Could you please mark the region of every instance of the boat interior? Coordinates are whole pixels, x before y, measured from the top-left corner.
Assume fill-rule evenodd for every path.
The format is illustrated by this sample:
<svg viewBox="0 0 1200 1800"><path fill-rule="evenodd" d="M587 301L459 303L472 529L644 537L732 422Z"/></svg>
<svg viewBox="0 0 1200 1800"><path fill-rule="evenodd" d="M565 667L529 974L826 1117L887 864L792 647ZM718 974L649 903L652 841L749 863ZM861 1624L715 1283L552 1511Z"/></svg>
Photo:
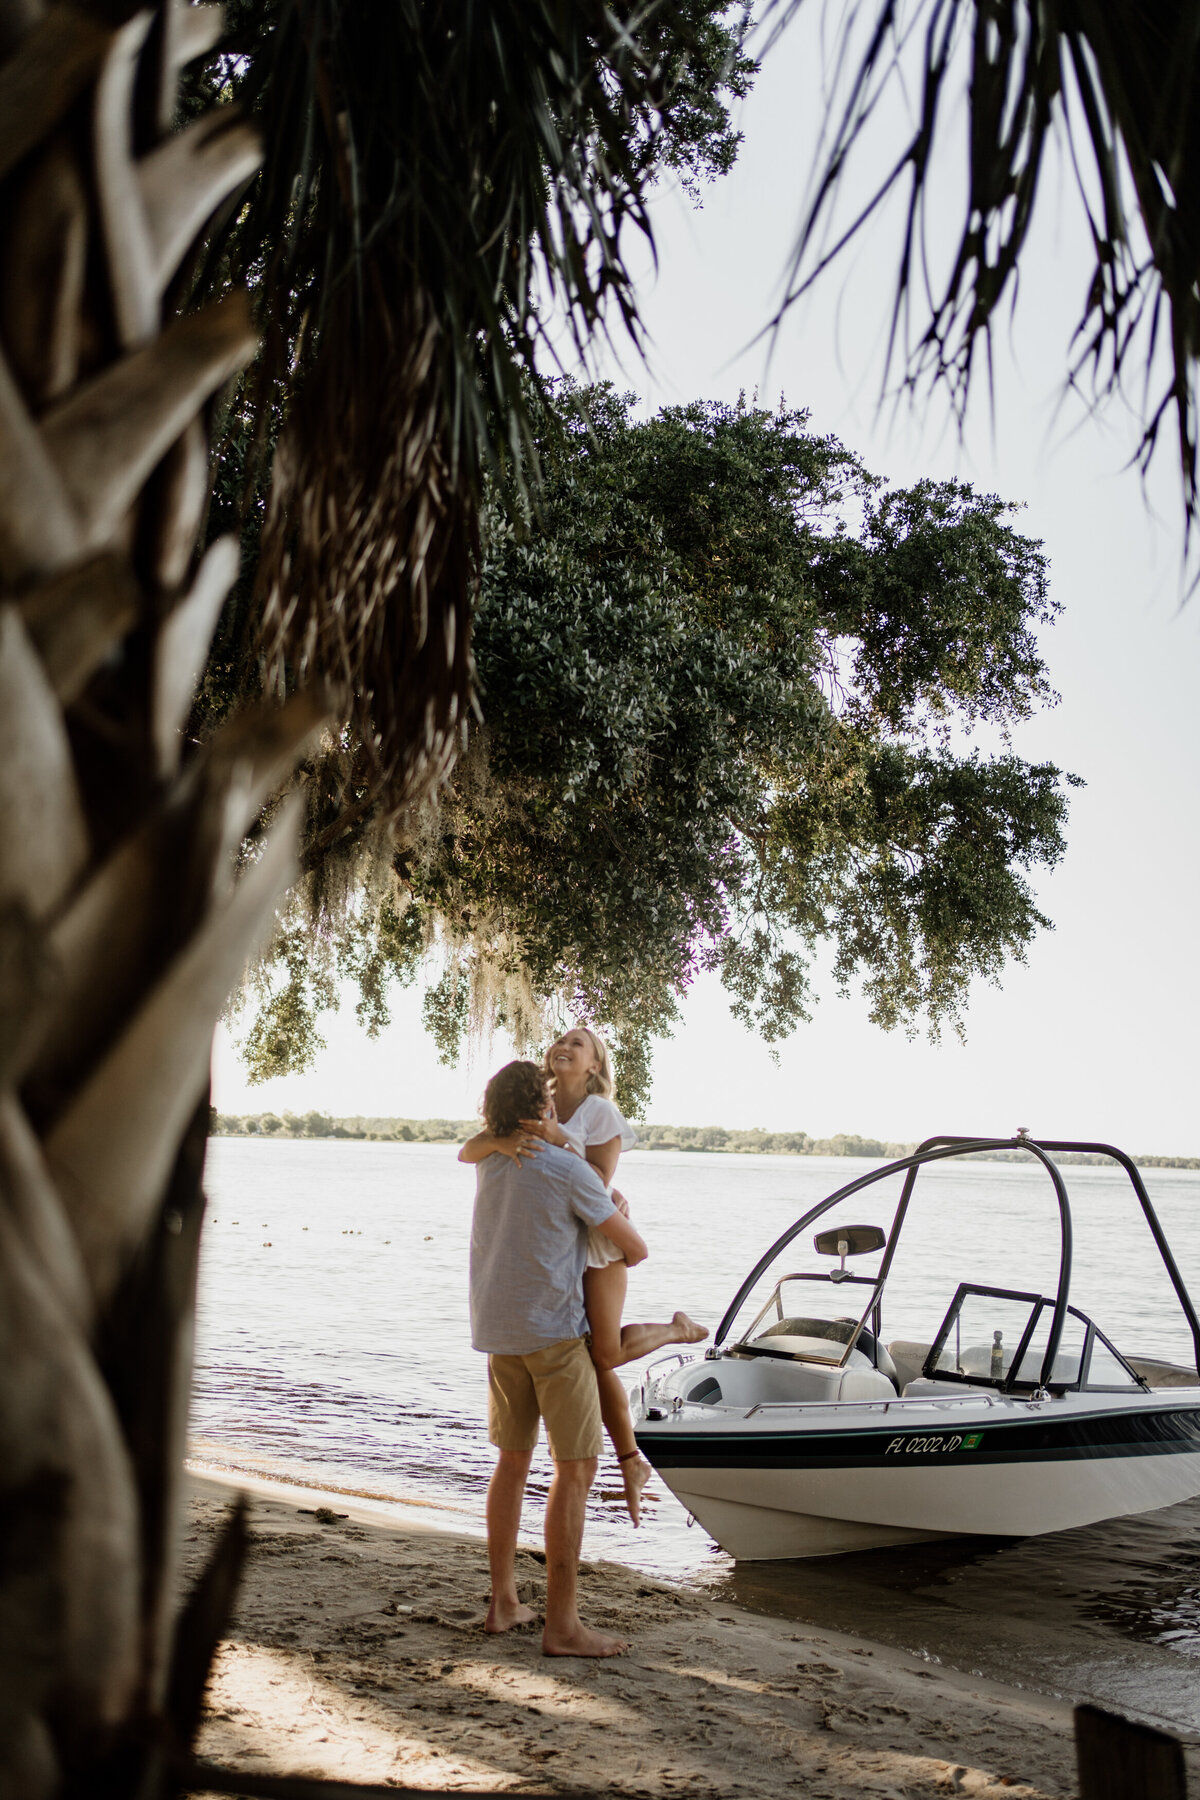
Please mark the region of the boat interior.
<svg viewBox="0 0 1200 1800"><path fill-rule="evenodd" d="M734 1409L812 1402L948 1398L957 1394L1114 1392L1197 1386L1197 1371L1155 1358L1122 1355L1086 1314L1067 1304L1048 1371L1044 1360L1058 1298L963 1282L956 1292L933 1341L882 1340L881 1301L885 1275L857 1275L846 1266L849 1258L883 1251L888 1239L881 1227L840 1226L817 1234L812 1242L819 1255L839 1257L837 1269L793 1272L780 1278L746 1334L681 1371L679 1398L686 1404ZM828 1318L815 1311L822 1303L844 1304L858 1289L861 1310ZM806 1305L803 1312L790 1310L799 1301Z"/></svg>
<svg viewBox="0 0 1200 1800"><path fill-rule="evenodd" d="M912 1155L855 1178L805 1213L768 1249L741 1284L701 1361L673 1356L680 1366L667 1379L671 1405L739 1409L822 1402L867 1402L900 1398L944 1400L962 1394L1052 1397L1069 1393L1132 1394L1200 1385L1200 1321L1135 1162L1112 1145L1032 1139L1023 1128L1011 1139L930 1138ZM995 1152L1027 1154L1041 1164L1053 1189L1059 1219L1060 1251L1057 1287L1053 1295L977 1283L960 1282L932 1341L884 1340L882 1297L918 1175L929 1163ZM1186 1320L1196 1353L1195 1367L1120 1351L1090 1317L1070 1303L1073 1233L1070 1202L1054 1152L1083 1153L1087 1160L1110 1159L1124 1170ZM891 1228L861 1224L825 1225L811 1240L819 1257L837 1264L780 1276L747 1331L731 1335L743 1306L798 1236L833 1208L894 1175L904 1179ZM880 1259L873 1273L859 1273L850 1262L875 1255Z"/></svg>

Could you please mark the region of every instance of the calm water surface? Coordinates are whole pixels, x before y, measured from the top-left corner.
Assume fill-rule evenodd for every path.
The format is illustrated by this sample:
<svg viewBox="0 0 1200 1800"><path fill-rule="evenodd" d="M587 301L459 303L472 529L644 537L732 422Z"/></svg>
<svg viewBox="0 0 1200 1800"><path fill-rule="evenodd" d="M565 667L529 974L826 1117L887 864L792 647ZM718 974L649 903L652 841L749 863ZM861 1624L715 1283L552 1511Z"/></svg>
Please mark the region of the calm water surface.
<svg viewBox="0 0 1200 1800"><path fill-rule="evenodd" d="M209 1148L210 1211L202 1260L193 1453L198 1462L366 1494L427 1522L479 1532L492 1456L486 1440L485 1361L470 1349L464 1281L474 1180L448 1146L216 1139ZM611 1558L760 1610L875 1637L948 1664L1069 1696L1086 1696L1200 1731L1200 1501L1134 1520L1023 1542L963 1540L819 1561L734 1567L656 1482L641 1532L628 1525L610 1459L593 1496L586 1554ZM652 1258L631 1275L627 1318L668 1318L677 1306L714 1325L758 1254L809 1205L872 1165L836 1159L633 1152L622 1160L622 1179ZM890 1284L884 1337L931 1337L960 1279L1052 1292L1058 1267L1057 1213L1048 1181L1027 1165L974 1163L923 1171ZM1072 1297L1122 1348L1189 1361L1189 1336L1125 1177L1107 1168L1066 1169L1077 1234ZM1191 1290L1200 1298L1200 1174L1149 1170L1146 1180ZM829 1218L888 1226L899 1184L887 1183ZM819 1266L807 1232L785 1254L777 1271ZM534 1496L543 1499L550 1465L538 1451Z"/></svg>

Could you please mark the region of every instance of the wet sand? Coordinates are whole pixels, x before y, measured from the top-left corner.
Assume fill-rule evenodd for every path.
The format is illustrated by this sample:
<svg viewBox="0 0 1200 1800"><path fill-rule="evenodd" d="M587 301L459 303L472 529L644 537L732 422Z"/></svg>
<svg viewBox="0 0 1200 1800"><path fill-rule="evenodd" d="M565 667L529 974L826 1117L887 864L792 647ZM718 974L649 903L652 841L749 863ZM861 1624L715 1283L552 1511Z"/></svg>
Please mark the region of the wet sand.
<svg viewBox="0 0 1200 1800"><path fill-rule="evenodd" d="M848 1800L864 1796L1023 1795L1032 1800L1075 1792L1074 1756L1068 1704L925 1664L913 1654L837 1632L770 1618L654 1580L612 1563L584 1563L580 1605L589 1621L629 1638L629 1654L612 1662L544 1658L533 1630L489 1638L481 1628L489 1584L482 1542L382 1520L368 1505L261 1481L253 1487L252 1547L237 1614L214 1671L199 1752L231 1768L421 1787L508 1790L597 1789L633 1796L739 1796ZM186 1549L189 1575L201 1567L236 1485L193 1476ZM526 1597L536 1606L544 1588L541 1554L531 1547L520 1554ZM349 1517L322 1525L308 1510L324 1503Z"/></svg>
<svg viewBox="0 0 1200 1800"><path fill-rule="evenodd" d="M950 1539L803 1563L727 1565L703 1585L706 1597L821 1628L856 1631L966 1673L979 1672L1008 1686L1077 1702L1083 1699L1193 1740L1200 1734L1200 1643L1197 1632L1197 1597L1200 1593L1200 1503L1193 1501L1151 1514L1110 1520L1095 1526L1030 1539Z"/></svg>

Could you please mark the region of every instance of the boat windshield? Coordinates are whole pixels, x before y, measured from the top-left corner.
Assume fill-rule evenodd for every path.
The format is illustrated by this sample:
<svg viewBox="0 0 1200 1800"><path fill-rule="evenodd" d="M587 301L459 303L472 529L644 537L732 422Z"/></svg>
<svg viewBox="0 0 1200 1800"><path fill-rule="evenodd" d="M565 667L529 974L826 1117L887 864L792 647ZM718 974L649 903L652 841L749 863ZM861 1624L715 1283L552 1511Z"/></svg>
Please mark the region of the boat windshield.
<svg viewBox="0 0 1200 1800"><path fill-rule="evenodd" d="M1056 1301L1045 1296L966 1283L960 1285L926 1357L922 1374L925 1379L993 1388L1006 1392L1026 1392L1043 1388L1055 1393L1079 1388L1091 1391L1123 1391L1148 1385L1082 1311L1068 1305L1049 1369L1044 1367L1056 1311Z"/></svg>
<svg viewBox="0 0 1200 1800"><path fill-rule="evenodd" d="M842 1270L792 1273L781 1277L748 1331L734 1347L741 1354L823 1363L839 1367L846 1365L855 1349L875 1362L878 1358L880 1280L877 1275L858 1275Z"/></svg>

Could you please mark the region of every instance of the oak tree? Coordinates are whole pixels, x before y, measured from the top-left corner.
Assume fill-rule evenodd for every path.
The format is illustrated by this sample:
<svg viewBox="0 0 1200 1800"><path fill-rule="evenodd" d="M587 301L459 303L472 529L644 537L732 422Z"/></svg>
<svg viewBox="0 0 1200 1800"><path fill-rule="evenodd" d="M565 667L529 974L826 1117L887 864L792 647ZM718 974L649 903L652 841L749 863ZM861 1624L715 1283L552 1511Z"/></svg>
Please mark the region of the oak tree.
<svg viewBox="0 0 1200 1800"><path fill-rule="evenodd" d="M392 853L313 872L271 964L256 974L259 1006L245 1045L254 1074L304 1067L316 1047L319 1010L336 1002L339 976L357 983L360 1015L371 1030L386 1020L388 981L409 980L432 953L444 963L424 1010L443 1057L453 1060L470 1028L502 1024L531 1045L561 1017L586 1016L618 1041L625 1103L636 1109L647 1088L651 1040L671 1030L681 996L701 969L717 970L742 1021L775 1042L809 1016L812 953L829 941L836 987L861 982L879 1026L960 1027L971 981L995 978L1046 924L1027 877L1061 856L1069 776L1017 757L1003 736L1053 697L1035 633L1055 615L1042 548L1013 526L1013 506L954 481L891 489L834 438L812 432L803 411L697 403L639 420L629 395L564 387L538 431L543 480L537 513L523 515L519 496L494 483L486 507L482 589L474 636L482 716L438 806L403 833ZM997 744L989 754L970 740L981 729Z"/></svg>

